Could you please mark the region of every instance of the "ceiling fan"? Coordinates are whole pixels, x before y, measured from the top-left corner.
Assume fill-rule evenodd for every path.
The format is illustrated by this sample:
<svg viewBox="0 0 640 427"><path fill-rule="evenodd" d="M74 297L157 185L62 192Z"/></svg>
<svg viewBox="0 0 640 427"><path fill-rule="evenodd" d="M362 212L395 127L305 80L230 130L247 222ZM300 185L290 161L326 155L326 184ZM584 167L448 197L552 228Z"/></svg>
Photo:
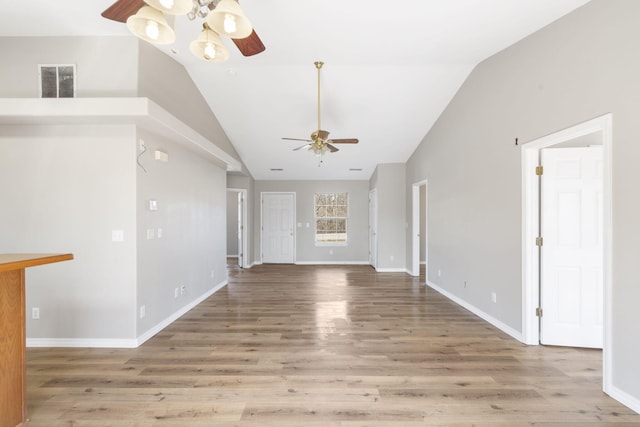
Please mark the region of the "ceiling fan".
<svg viewBox="0 0 640 427"><path fill-rule="evenodd" d="M219 39L218 34L228 35L244 56L250 56L255 55L265 50L265 46L242 12L236 0L118 0L100 14L105 18L124 23L138 36L152 43L172 43L148 37L142 29L142 35L136 33L132 27L134 21L140 15L139 21L144 21L144 27L157 16L160 20L155 26L156 32L159 26L161 31L168 27L162 13L177 15L187 15L189 19L193 21L196 17L208 19L201 34L190 46L192 52L203 59L208 60L221 61L228 58L228 52ZM213 18L214 9L222 18ZM233 35L237 26L239 38ZM169 32L173 31L169 26Z"/></svg>
<svg viewBox="0 0 640 427"><path fill-rule="evenodd" d="M318 76L318 91L317 96L318 125L317 130L311 133L310 139L289 138L283 137L282 140L306 141L306 144L293 149L295 151L308 147L308 150L315 154L322 155L327 152L335 152L340 150L332 144L356 144L360 141L356 138L340 139L329 139L329 132L321 129L320 87L320 72L325 62L317 61L314 64L317 70Z"/></svg>

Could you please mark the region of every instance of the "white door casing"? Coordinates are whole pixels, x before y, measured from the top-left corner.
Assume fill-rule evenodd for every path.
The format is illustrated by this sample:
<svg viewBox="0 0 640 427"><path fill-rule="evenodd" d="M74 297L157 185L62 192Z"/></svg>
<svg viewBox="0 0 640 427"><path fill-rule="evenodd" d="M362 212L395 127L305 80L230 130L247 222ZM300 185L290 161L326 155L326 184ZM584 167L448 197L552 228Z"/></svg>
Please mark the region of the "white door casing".
<svg viewBox="0 0 640 427"><path fill-rule="evenodd" d="M295 259L295 193L261 193L261 200L262 204L261 223L262 263L293 263Z"/></svg>
<svg viewBox="0 0 640 427"><path fill-rule="evenodd" d="M541 163L544 172L541 177L541 234L543 241L541 248L541 284L540 293L542 313L540 320L540 340L541 344L596 348L602 348L603 340L602 201L602 146L577 148L548 148L541 150Z"/></svg>
<svg viewBox="0 0 640 427"><path fill-rule="evenodd" d="M613 388L612 381L613 370L612 325L611 305L612 283L612 175L613 115L609 113L521 145L522 163L522 210L523 214L522 235L522 342L531 345L539 345L539 319L535 314L540 301L539 288L539 263L536 239L539 235L539 185L535 170L539 163L540 150L595 133L599 135L603 152L603 261L603 349L602 354L603 366L602 375L604 392L610 394Z"/></svg>

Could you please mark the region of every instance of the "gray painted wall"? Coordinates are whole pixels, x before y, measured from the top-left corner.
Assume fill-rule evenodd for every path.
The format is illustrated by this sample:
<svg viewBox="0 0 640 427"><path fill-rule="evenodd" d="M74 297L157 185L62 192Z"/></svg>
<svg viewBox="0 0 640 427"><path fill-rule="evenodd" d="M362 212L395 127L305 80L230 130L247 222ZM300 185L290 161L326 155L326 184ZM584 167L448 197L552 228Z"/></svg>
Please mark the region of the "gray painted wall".
<svg viewBox="0 0 640 427"><path fill-rule="evenodd" d="M146 306L146 317L138 320L137 337L160 323L185 306L226 280L226 171L209 160L196 155L181 145L140 131L139 137L143 138L148 150L138 159L145 169L137 167L137 255L137 304ZM157 148L169 154L169 162L154 161L153 152ZM187 292L175 298L175 289L184 285ZM149 200L156 200L158 208L155 212L148 209ZM148 239L146 232L150 229L154 231L154 239ZM162 237L158 239L158 229L162 229Z"/></svg>
<svg viewBox="0 0 640 427"><path fill-rule="evenodd" d="M640 129L638 125L640 74L640 2L632 0L594 0L576 11L483 62L472 73L407 163L407 195L412 183L428 179L429 239L429 258L428 280L517 330L522 330L521 259L521 149L514 145L515 138L527 142L607 113L613 113L613 331L613 382L615 387L636 399L640 399L640 370L636 367L640 356L640 321L637 261L640 257L640 205L637 187L640 177L637 161L640 157ZM497 303L491 303L491 292L497 292ZM408 199L407 220L411 211Z"/></svg>
<svg viewBox="0 0 640 427"><path fill-rule="evenodd" d="M136 96L138 85L137 77L138 65L138 40L134 37L43 37L9 38L0 38L0 97L5 98L39 98L39 64L76 64L76 97L127 97Z"/></svg>
<svg viewBox="0 0 640 427"><path fill-rule="evenodd" d="M256 260L261 260L260 225L261 221L260 200L261 192L296 192L296 221L303 226L296 228L296 256L295 261L301 263L307 262L312 263L320 262L331 263L368 263L368 191L369 186L367 181L255 181L254 206L258 207L254 211L254 235L256 236L254 254ZM348 246L316 246L314 240L314 194L322 192L345 192L349 193ZM309 223L309 228L305 227Z"/></svg>
<svg viewBox="0 0 640 427"><path fill-rule="evenodd" d="M0 182L17 182L16 186L1 186L0 196L9 202L0 212L0 252L73 252L76 260L29 272L28 307L39 306L42 320L28 322L28 339L82 339L85 345L128 345L226 280L226 170L216 162L200 157L186 145L148 133L140 133L148 149L139 159L148 169L146 174L136 166L139 130L132 126L48 126L18 127L0 125ZM90 37L86 38L3 38L0 52L6 60L0 66L0 97L38 97L37 63L75 63L77 68L77 97L146 96L167 107L165 87L150 89L147 84L168 85L175 94L169 110L194 117L191 125L215 143L230 146L228 139L205 104L190 96L198 91L184 69L157 49L139 48L139 41L134 37L112 38ZM151 154L156 147L170 154L170 163L156 163ZM124 230L124 242L111 242L112 230ZM147 203L152 198L158 201L159 211L148 212ZM186 294L174 299L175 287L185 284ZM140 320L138 308L145 304L146 316ZM147 239L147 229L154 229L155 239ZM163 238L157 239L158 228L163 229Z"/></svg>
<svg viewBox="0 0 640 427"><path fill-rule="evenodd" d="M27 270L26 304L29 314L32 307L40 307L40 320L33 320L27 315L27 338L45 338L134 339L136 335L135 315L136 297L136 206L134 126L58 126L24 127L0 126L0 192L0 253L74 253L74 260ZM124 242L112 242L112 230L124 230Z"/></svg>
<svg viewBox="0 0 640 427"><path fill-rule="evenodd" d="M206 138L233 157L239 159L238 155L218 121L211 111L207 103L184 67L173 59L148 43L134 38L139 44L139 53L138 96L151 99Z"/></svg>
<svg viewBox="0 0 640 427"><path fill-rule="evenodd" d="M378 255L377 270L394 270L405 271L406 267L406 224L405 220L406 200L405 192L398 190L405 187L405 164L379 164L371 181L371 187L377 189L377 241Z"/></svg>

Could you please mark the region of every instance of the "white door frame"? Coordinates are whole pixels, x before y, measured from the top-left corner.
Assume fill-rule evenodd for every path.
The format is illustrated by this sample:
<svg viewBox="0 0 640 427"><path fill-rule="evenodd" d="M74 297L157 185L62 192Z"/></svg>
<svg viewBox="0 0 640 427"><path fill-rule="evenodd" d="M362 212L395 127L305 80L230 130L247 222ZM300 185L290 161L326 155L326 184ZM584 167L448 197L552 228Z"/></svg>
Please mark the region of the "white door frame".
<svg viewBox="0 0 640 427"><path fill-rule="evenodd" d="M522 341L530 345L539 345L539 320L535 313L539 303L539 270L538 247L535 240L538 236L539 212L539 182L534 169L539 163L540 150L566 141L597 132L602 133L603 159L603 295L604 308L603 373L603 390L608 393L612 386L611 345L612 333L611 308L612 282L612 114L610 113L547 136L537 139L522 146L522 199L523 221L522 248Z"/></svg>
<svg viewBox="0 0 640 427"><path fill-rule="evenodd" d="M295 265L297 257L297 244L296 246L297 236L296 222L297 214L297 207L296 192L277 192L261 192L260 195L260 263L264 263L263 257L264 247L263 224L263 201L264 195L274 195L278 194L285 195L292 195L293 199L293 211L292 230L293 248L292 261Z"/></svg>
<svg viewBox="0 0 640 427"><path fill-rule="evenodd" d="M247 246L249 229L246 225L247 225L247 219L248 215L247 210L248 197L247 199L248 189L232 188L227 188L227 191L230 192L241 193L243 198L242 208L241 223L239 226L241 226L243 231L242 236L241 245L243 246L238 248L238 255L240 255L240 251L242 251L241 264L238 265L243 268L249 268L248 255L248 244Z"/></svg>
<svg viewBox="0 0 640 427"><path fill-rule="evenodd" d="M420 270L420 187L424 185L425 187L425 204L426 208L424 230L426 243L425 248L425 258L428 263L428 235L427 231L428 217L428 183L426 179L415 183L412 186L412 262L410 275L415 276L419 276Z"/></svg>

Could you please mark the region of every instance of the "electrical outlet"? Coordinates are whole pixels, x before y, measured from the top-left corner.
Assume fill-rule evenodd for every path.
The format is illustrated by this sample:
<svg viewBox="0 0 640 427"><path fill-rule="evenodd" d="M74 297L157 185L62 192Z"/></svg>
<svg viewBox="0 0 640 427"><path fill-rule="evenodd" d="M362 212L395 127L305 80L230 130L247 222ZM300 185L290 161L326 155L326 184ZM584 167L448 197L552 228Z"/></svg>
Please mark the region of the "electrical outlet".
<svg viewBox="0 0 640 427"><path fill-rule="evenodd" d="M40 319L40 312L38 307L33 307L32 310L32 319Z"/></svg>
<svg viewBox="0 0 640 427"><path fill-rule="evenodd" d="M211 270L210 276L212 280L213 278L214 280L215 274L215 270Z"/></svg>
<svg viewBox="0 0 640 427"><path fill-rule="evenodd" d="M180 288L180 294L181 296L185 295L186 291L186 285L182 285Z"/></svg>
<svg viewBox="0 0 640 427"><path fill-rule="evenodd" d="M141 305L139 311L139 315L140 319L144 318L146 314L146 309L145 305Z"/></svg>
<svg viewBox="0 0 640 427"><path fill-rule="evenodd" d="M176 298L177 299L179 295L179 289L177 286L174 290L174 298Z"/></svg>
<svg viewBox="0 0 640 427"><path fill-rule="evenodd" d="M439 268L437 272L438 277L441 277L441 271Z"/></svg>
<svg viewBox="0 0 640 427"><path fill-rule="evenodd" d="M144 141L143 139L139 139L139 149L140 151L144 151L146 150L146 146Z"/></svg>
<svg viewBox="0 0 640 427"><path fill-rule="evenodd" d="M497 296L495 292L492 292L491 296L493 304L494 303L498 302L497 301Z"/></svg>

